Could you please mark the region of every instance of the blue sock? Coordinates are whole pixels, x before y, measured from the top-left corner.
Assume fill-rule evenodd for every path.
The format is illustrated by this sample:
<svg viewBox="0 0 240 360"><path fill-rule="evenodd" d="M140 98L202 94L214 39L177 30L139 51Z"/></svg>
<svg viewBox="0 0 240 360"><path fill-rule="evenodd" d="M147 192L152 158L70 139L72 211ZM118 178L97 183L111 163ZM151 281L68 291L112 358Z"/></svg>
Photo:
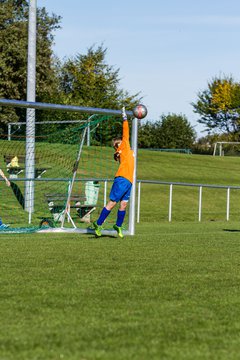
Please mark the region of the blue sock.
<svg viewBox="0 0 240 360"><path fill-rule="evenodd" d="M97 223L100 227L101 226L107 217L110 213L111 211L106 209L105 206L102 210L100 215L97 221Z"/></svg>
<svg viewBox="0 0 240 360"><path fill-rule="evenodd" d="M116 225L119 227L121 227L123 223L125 216L126 212L127 211L123 210L124 211L118 210L117 216L117 220Z"/></svg>
<svg viewBox="0 0 240 360"><path fill-rule="evenodd" d="M2 225L2 221L0 217L0 227Z"/></svg>

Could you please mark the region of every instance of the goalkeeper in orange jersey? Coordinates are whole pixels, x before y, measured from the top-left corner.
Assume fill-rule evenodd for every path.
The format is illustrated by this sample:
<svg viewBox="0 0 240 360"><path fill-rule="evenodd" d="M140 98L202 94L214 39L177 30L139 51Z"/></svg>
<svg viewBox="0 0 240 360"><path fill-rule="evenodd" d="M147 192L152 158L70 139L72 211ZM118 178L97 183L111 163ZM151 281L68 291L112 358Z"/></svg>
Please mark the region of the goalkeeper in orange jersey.
<svg viewBox="0 0 240 360"><path fill-rule="evenodd" d="M113 146L115 150L114 159L119 162L119 167L114 179L114 180L109 197L110 199L106 206L102 210L98 220L93 223L93 228L94 226L96 236L99 237L101 236L102 225L112 210L119 201L120 203L119 210L118 210L116 223L113 227L117 232L119 237L123 238L122 227L126 212L126 208L129 200L132 186L134 170L134 153L132 149L131 151L129 140L129 126L126 113L123 106L122 111L123 125L122 138L117 138L113 140Z"/></svg>

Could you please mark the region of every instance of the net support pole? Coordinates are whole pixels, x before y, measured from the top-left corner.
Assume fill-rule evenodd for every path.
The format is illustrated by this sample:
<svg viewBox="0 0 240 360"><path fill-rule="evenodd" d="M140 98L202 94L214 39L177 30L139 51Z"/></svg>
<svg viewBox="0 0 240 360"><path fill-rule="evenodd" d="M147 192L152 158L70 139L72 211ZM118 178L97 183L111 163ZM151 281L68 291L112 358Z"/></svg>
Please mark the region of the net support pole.
<svg viewBox="0 0 240 360"><path fill-rule="evenodd" d="M11 124L8 124L8 141L11 141Z"/></svg>
<svg viewBox="0 0 240 360"><path fill-rule="evenodd" d="M132 125L131 142L131 146L135 156L134 159L134 174L132 188L129 206L129 234L134 236L135 232L135 216L136 196L137 176L137 165L138 145L138 120L137 118L133 118Z"/></svg>
<svg viewBox="0 0 240 360"><path fill-rule="evenodd" d="M82 153L83 145L84 143L87 130L87 128L86 126L83 132L80 144L79 150L77 155L77 159L74 166L72 179L68 190L68 195L64 212L61 224L61 228L63 228L66 216L67 214L75 229L76 227L71 218L69 212L70 201L74 183L76 177L80 159Z"/></svg>
<svg viewBox="0 0 240 360"><path fill-rule="evenodd" d="M25 171L25 175L27 179L31 179L25 182L25 210L31 214L34 210L34 186L35 164L35 109L27 108L26 115L26 152ZM36 82L36 22L37 0L29 0L29 10L28 33L28 51L27 74L27 102L35 102Z"/></svg>

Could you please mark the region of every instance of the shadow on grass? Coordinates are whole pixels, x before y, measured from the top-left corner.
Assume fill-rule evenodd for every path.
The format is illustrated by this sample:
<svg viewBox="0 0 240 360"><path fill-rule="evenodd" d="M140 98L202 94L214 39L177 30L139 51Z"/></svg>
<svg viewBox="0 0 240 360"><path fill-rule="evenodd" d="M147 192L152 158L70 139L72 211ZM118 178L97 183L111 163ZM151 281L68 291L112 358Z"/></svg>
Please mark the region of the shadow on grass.
<svg viewBox="0 0 240 360"><path fill-rule="evenodd" d="M119 238L113 235L104 235L104 234L99 237L92 234L86 234L90 240L97 239L101 240L102 239L110 238L114 239L118 239Z"/></svg>
<svg viewBox="0 0 240 360"><path fill-rule="evenodd" d="M240 232L240 229L223 229L223 231L230 232Z"/></svg>

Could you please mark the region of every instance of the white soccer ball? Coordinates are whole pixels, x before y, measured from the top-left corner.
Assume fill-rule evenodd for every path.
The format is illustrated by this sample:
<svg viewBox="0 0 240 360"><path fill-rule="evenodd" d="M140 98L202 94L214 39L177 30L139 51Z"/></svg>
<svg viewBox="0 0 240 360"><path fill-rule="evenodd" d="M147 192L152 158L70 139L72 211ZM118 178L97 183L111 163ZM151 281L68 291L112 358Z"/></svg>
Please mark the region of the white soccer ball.
<svg viewBox="0 0 240 360"><path fill-rule="evenodd" d="M132 109L134 116L138 119L142 119L146 116L148 112L146 106L145 106L141 104L140 104L136 106L135 106L133 110Z"/></svg>

